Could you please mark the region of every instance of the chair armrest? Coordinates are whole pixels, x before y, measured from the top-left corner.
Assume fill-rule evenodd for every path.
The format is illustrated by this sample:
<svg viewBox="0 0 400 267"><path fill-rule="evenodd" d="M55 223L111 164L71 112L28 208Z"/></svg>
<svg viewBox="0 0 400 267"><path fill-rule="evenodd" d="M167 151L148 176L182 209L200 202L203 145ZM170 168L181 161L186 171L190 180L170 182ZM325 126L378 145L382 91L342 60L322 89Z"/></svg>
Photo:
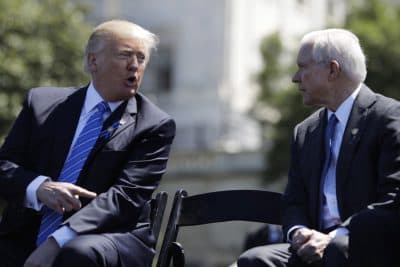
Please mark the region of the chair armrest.
<svg viewBox="0 0 400 267"><path fill-rule="evenodd" d="M171 259L173 263L172 267L184 267L185 265L185 261L184 250L182 246L179 242L172 242L169 247L168 250L166 264L167 267L171 266L170 265Z"/></svg>

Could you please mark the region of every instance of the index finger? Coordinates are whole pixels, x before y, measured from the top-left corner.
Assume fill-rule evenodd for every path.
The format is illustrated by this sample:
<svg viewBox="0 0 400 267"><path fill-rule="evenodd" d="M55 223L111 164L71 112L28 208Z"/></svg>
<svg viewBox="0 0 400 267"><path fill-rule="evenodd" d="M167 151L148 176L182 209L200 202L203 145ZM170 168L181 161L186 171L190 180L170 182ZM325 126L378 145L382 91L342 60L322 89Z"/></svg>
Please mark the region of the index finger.
<svg viewBox="0 0 400 267"><path fill-rule="evenodd" d="M79 197L91 198L95 198L97 195L96 193L85 189L81 187L77 186L74 185L74 186L71 191L71 192L77 199L77 195Z"/></svg>

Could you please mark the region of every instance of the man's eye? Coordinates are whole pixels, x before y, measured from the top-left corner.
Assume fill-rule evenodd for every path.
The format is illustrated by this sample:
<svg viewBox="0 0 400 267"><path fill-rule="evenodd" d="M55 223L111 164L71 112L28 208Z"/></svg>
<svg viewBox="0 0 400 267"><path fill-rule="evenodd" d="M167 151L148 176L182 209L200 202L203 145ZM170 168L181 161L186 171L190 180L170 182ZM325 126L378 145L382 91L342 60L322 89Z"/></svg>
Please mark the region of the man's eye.
<svg viewBox="0 0 400 267"><path fill-rule="evenodd" d="M128 58L131 56L128 54L121 54L120 57L126 59L124 58Z"/></svg>
<svg viewBox="0 0 400 267"><path fill-rule="evenodd" d="M132 56L131 53L127 52L122 52L118 54L118 57L124 59L130 58Z"/></svg>
<svg viewBox="0 0 400 267"><path fill-rule="evenodd" d="M144 62L146 58L145 59L145 55L141 54L139 54L138 57L137 56L139 62Z"/></svg>

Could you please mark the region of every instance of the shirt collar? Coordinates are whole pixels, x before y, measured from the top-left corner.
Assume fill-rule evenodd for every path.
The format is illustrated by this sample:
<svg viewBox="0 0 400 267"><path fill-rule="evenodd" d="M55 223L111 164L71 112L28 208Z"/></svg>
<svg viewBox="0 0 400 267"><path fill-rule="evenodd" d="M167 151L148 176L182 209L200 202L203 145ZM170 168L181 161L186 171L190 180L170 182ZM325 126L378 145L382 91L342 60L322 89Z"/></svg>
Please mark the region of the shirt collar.
<svg viewBox="0 0 400 267"><path fill-rule="evenodd" d="M344 124L345 125L346 124L348 119L353 105L356 98L359 93L361 88L361 84L360 83L357 87L349 97L340 105L336 111L335 114L340 123ZM328 109L327 119L329 119L331 115L331 114L335 113L329 110Z"/></svg>
<svg viewBox="0 0 400 267"><path fill-rule="evenodd" d="M91 82L88 87L87 91L83 108L83 111L85 114L91 111L96 105L104 100L95 88L92 82ZM110 108L111 112L113 112L123 101L108 102L106 101L108 104Z"/></svg>

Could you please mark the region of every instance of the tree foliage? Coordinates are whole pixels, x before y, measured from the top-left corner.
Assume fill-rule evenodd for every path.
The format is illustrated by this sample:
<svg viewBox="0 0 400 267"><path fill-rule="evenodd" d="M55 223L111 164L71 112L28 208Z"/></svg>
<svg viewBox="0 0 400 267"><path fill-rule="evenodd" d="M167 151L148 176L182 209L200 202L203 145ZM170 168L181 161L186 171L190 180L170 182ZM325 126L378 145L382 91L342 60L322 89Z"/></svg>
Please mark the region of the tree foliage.
<svg viewBox="0 0 400 267"><path fill-rule="evenodd" d="M398 26L400 23L400 7L397 5L389 4L390 1L380 0L370 0L364 2L363 6L355 6L355 12L350 13L347 20L346 27L356 34L359 38L364 51L367 56L368 75L365 83L376 92L382 93L395 99L400 100L400 92L399 88L400 80L400 33Z"/></svg>
<svg viewBox="0 0 400 267"><path fill-rule="evenodd" d="M296 55L291 55L292 61L282 65L280 59L287 51L283 50L279 36L275 34L265 39L260 49L264 60L264 67L258 77L261 88L259 99L260 103L275 108L280 114L280 119L272 123L272 127L266 127L266 139L271 145L266 154L266 168L264 178L267 181L287 175L290 157L290 146L294 126L314 110L303 106L301 96L296 87L287 79L293 75ZM365 1L362 5L354 5L349 8L348 16L344 28L348 29L355 33L359 38L364 51L367 56L368 74L365 83L375 91L400 100L400 91L397 87L400 83L400 39L400 32L397 27L400 23L400 10L399 6L389 4L382 0Z"/></svg>
<svg viewBox="0 0 400 267"><path fill-rule="evenodd" d="M258 76L258 81L261 86L260 94L258 99L262 105L267 105L280 113L277 119L267 119L264 136L266 143L272 144L267 151L266 158L267 165L264 174L265 180L270 180L280 178L286 174L290 157L289 148L293 129L296 123L304 119L306 115L310 113L311 109L302 105L302 99L295 85L291 83L291 77L295 70L294 62L295 54L290 56L289 62L282 62L282 54L287 52L283 48L280 36L277 33L265 38L261 46L261 52L264 63L264 67Z"/></svg>
<svg viewBox="0 0 400 267"><path fill-rule="evenodd" d="M0 124L0 139L4 136L20 109L22 100L28 89L39 86L74 85L83 84L87 79L84 75L82 69L83 48L90 29L84 20L84 16L87 12L87 8L73 4L66 0L0 0Z"/></svg>

